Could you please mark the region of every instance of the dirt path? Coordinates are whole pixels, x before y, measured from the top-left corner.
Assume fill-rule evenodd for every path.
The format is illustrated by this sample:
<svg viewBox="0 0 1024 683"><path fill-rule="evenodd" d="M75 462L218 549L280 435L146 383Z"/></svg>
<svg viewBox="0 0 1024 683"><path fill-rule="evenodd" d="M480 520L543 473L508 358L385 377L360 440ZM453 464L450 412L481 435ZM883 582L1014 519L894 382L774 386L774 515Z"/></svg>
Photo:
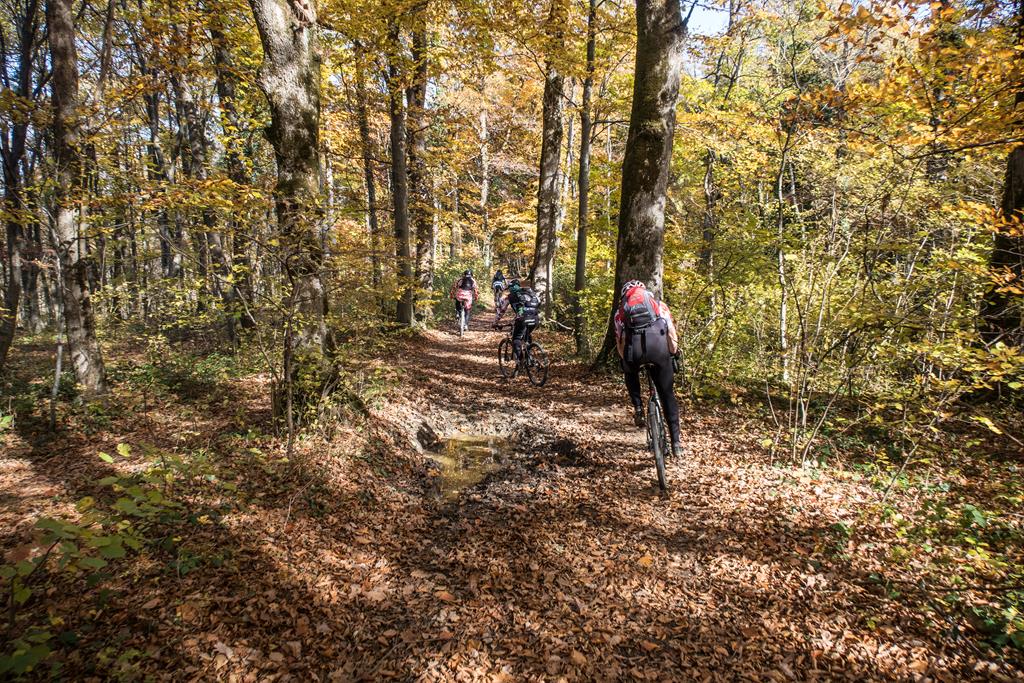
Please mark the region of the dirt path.
<svg viewBox="0 0 1024 683"><path fill-rule="evenodd" d="M855 484L832 481L813 482L767 464L733 414L682 411L686 459L669 464L670 496L660 497L642 433L629 422L624 389L619 381L586 376L578 367L555 362L548 385L534 389L523 377L505 384L498 373L495 350L502 335L486 330L491 315L478 315L466 340L446 331L430 332L399 361L409 374L408 397L439 431L492 434L510 425L524 442L505 470L426 518L428 553L407 548L390 557L395 576L431 582L438 604L419 632L388 652L384 668L403 678L421 675L460 680L508 674L511 679L680 680L902 679L926 674L941 680L957 680L971 664L926 639L916 616L866 593L863 576L847 564L823 565L830 526L855 514L841 504L863 497ZM423 650L419 638L429 638L433 645Z"/></svg>
<svg viewBox="0 0 1024 683"><path fill-rule="evenodd" d="M238 489L237 497L221 499L216 522L190 527L176 555L190 563L186 572L158 552L142 552L110 583L103 603L74 583L30 607L76 630L77 643L59 653L65 671L80 679L277 681L837 680L1012 680L1018 672L987 661L967 640L952 640L947 626L908 596L885 595L869 578L879 567L874 539L855 547L834 531L857 521L874 492L841 472L807 473L771 465L758 443L764 428L747 408L683 404L684 460L669 463L670 496L660 496L643 434L630 423L624 388L617 377L593 377L564 359L550 333L537 334L555 355L548 385L501 381L495 355L501 335L488 329L490 315L479 312L466 339L445 330L424 332L377 365L399 375L397 385L372 405L370 418L336 434L304 437L297 449L324 469L319 478L298 480L268 458L281 449L268 440L264 455L250 447L248 432L261 420L255 407L238 417L243 395L218 398L201 391L194 412L193 442L167 442L177 451L209 454ZM149 440L181 416L184 404L168 403L149 412L127 411L104 433L12 451L2 457L6 518L12 522L8 546L24 541L38 512L58 513L84 495L102 495L92 483L110 473L93 450ZM501 470L451 501L435 494L436 473L420 443L457 433L512 436L515 443Z"/></svg>

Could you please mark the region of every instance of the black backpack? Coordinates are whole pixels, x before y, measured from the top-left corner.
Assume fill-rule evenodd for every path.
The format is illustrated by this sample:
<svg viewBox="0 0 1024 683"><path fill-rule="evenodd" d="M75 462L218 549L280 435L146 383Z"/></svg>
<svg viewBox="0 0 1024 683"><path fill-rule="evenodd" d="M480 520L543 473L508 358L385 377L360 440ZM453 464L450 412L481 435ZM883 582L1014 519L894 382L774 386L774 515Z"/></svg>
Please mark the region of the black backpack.
<svg viewBox="0 0 1024 683"><path fill-rule="evenodd" d="M646 329L659 318L655 297L648 291L640 287L635 287L622 296L622 306L625 326L628 331L637 331Z"/></svg>
<svg viewBox="0 0 1024 683"><path fill-rule="evenodd" d="M536 316L540 307L540 301L538 296L531 288L521 288L518 292L513 295L515 297L512 303L514 309L519 316Z"/></svg>
<svg viewBox="0 0 1024 683"><path fill-rule="evenodd" d="M464 277L460 280L459 289L472 291L476 288L476 284L474 278L470 276L471 277Z"/></svg>

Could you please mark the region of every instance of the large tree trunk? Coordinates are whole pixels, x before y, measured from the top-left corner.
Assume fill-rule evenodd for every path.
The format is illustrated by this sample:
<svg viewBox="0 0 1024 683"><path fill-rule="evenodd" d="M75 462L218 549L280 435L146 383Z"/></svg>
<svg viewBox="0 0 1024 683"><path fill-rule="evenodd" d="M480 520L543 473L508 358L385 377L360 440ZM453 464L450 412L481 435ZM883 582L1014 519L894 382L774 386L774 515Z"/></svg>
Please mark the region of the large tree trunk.
<svg viewBox="0 0 1024 683"><path fill-rule="evenodd" d="M406 150L407 135L406 124L406 111L397 58L393 58L389 68L388 80L389 94L391 165L391 176L397 273L398 279L397 286L398 298L396 319L399 324L412 325L414 315L413 267L410 238L409 195ZM400 47L399 27L396 21L392 21L389 31L391 46L397 51Z"/></svg>
<svg viewBox="0 0 1024 683"><path fill-rule="evenodd" d="M95 323L88 284L88 269L76 206L81 188L81 166L78 111L78 71L72 0L50 0L47 5L47 20L51 54L53 113L52 125L55 155L55 232L56 246L64 276L62 292L68 338L75 375L87 397L106 392L105 368L95 331Z"/></svg>
<svg viewBox="0 0 1024 683"><path fill-rule="evenodd" d="M314 356L323 364L325 352L330 350L325 318L327 306L321 275L324 254L319 232L321 173L319 156L320 82L320 57L317 51L317 25L314 4L301 0L250 0L264 51L258 82L270 105L271 123L267 135L274 149L277 166L275 208L283 252L284 271L290 286L285 304L294 317L290 348L286 349L297 361L294 370L307 363L306 356Z"/></svg>
<svg viewBox="0 0 1024 683"><path fill-rule="evenodd" d="M1001 210L1005 223L996 233L989 264L994 282L985 294L981 308L981 333L984 341L990 345L1000 340L1010 345L1019 346L1024 345L1024 330L1022 326L1022 309L1024 298L1019 293L1024 286L1024 236L1015 233L1024 218L1024 145L1018 145L1008 154ZM1024 0L1017 0L1016 7L1017 14L1016 39L1018 48L1024 44ZM1024 103L1024 91L1017 91L1014 105L1019 109Z"/></svg>
<svg viewBox="0 0 1024 683"><path fill-rule="evenodd" d="M557 249L557 232L560 208L560 188L559 177L563 131L563 119L565 79L554 55L562 47L563 28L567 19L567 8L562 0L552 0L548 23L552 29L549 40L543 100L542 129L542 144L539 171L537 222L534 257L530 278L545 308L550 307L554 263Z"/></svg>
<svg viewBox="0 0 1024 683"><path fill-rule="evenodd" d="M586 74L584 78L580 116L581 120L580 135L581 135L578 180L579 201L578 208L577 243L573 302L574 314L574 334L576 353L580 355L585 354L587 349L585 323L581 296L587 284L586 269L587 248L589 221L589 195L592 131L592 96L596 49L596 18L597 0L589 0L586 53Z"/></svg>
<svg viewBox="0 0 1024 683"><path fill-rule="evenodd" d="M1000 340L1009 345L1024 345L1022 330L1021 308L1024 298L1019 294L1015 294L1010 290L1024 288L1024 237L1014 234L1013 229L1024 216L1024 146L1018 146L1008 154L1002 208L1002 214L1006 223L996 232L993 250L990 257L990 267L995 281L986 293L982 305L982 337L989 344Z"/></svg>
<svg viewBox="0 0 1024 683"><path fill-rule="evenodd" d="M675 124L675 113L681 74L683 50L689 16L682 18L680 0L636 0L637 40L633 95L629 130L623 165L616 254L615 280L604 346L598 360L602 362L614 345L614 316L621 287L627 280L641 280L657 297L662 295L663 276L664 215Z"/></svg>
<svg viewBox="0 0 1024 683"><path fill-rule="evenodd" d="M412 33L413 83L407 90L408 110L408 165L410 204L410 216L415 232L415 275L418 289L429 296L433 286L434 265L430 257L433 232L432 202L427 170L427 134L426 101L428 82L426 15L426 2L418 7L414 19L415 24ZM421 316L428 311L420 311Z"/></svg>

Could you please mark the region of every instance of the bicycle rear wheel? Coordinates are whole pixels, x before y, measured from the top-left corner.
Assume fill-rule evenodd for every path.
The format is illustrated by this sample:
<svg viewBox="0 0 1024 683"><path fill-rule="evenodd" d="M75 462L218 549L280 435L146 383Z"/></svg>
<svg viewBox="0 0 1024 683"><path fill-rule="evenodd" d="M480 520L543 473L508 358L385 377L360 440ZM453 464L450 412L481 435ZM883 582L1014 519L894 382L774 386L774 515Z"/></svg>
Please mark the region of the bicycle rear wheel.
<svg viewBox="0 0 1024 683"><path fill-rule="evenodd" d="M458 320L459 332L459 336L462 337L466 330L466 325L465 320L466 312L463 306L459 311Z"/></svg>
<svg viewBox="0 0 1024 683"><path fill-rule="evenodd" d="M499 366L502 376L507 380L515 376L516 364L513 345L511 339L505 338L500 343L498 349L498 358Z"/></svg>
<svg viewBox="0 0 1024 683"><path fill-rule="evenodd" d="M667 491L667 482L665 458L668 450L668 446L665 425L662 415L661 408L656 397L652 397L648 404L647 417L651 446L654 456L659 487L662 492Z"/></svg>
<svg viewBox="0 0 1024 683"><path fill-rule="evenodd" d="M548 373L549 360L546 352L540 344L531 341L526 350L527 355L526 364L527 373L531 383L538 387L543 386L546 381Z"/></svg>

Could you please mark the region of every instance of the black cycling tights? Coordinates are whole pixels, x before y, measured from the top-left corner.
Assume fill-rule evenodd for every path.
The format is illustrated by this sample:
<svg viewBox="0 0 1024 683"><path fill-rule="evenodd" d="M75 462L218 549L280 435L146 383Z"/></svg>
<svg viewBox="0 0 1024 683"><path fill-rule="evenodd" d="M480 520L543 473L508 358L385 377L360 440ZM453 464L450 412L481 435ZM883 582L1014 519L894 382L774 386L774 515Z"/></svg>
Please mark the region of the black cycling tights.
<svg viewBox="0 0 1024 683"><path fill-rule="evenodd" d="M651 370L656 388L667 418L672 444L678 443L680 439L679 420L679 409L673 386L674 374L671 357L666 357L663 361L653 362ZM634 407L643 408L644 404L641 385L641 372L647 372L627 364L623 364L627 389L632 403Z"/></svg>

